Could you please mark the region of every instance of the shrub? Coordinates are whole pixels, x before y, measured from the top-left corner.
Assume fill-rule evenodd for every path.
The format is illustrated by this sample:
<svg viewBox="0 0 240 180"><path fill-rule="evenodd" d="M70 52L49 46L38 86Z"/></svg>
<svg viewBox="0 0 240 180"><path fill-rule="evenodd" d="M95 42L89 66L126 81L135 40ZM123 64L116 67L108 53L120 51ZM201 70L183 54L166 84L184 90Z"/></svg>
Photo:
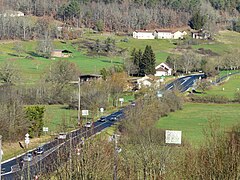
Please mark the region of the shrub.
<svg viewBox="0 0 240 180"><path fill-rule="evenodd" d="M220 95L212 95L202 96L192 95L191 94L190 99L192 102L207 103L220 103L222 104L230 102L230 101L227 97Z"/></svg>
<svg viewBox="0 0 240 180"><path fill-rule="evenodd" d="M234 101L240 103L240 92L236 92L234 96Z"/></svg>

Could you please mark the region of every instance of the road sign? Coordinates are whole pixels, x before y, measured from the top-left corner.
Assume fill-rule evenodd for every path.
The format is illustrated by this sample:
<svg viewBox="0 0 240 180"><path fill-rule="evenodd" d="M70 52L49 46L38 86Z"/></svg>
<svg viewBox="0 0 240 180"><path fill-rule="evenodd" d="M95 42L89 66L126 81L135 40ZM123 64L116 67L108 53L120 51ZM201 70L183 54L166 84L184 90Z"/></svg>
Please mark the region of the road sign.
<svg viewBox="0 0 240 180"><path fill-rule="evenodd" d="M181 141L182 131L178 131L166 130L165 135L165 143L172 144L181 144Z"/></svg>
<svg viewBox="0 0 240 180"><path fill-rule="evenodd" d="M121 102L124 102L124 98L119 98L120 103Z"/></svg>
<svg viewBox="0 0 240 180"><path fill-rule="evenodd" d="M30 140L29 139L25 139L25 144L29 145L28 144L30 143Z"/></svg>
<svg viewBox="0 0 240 180"><path fill-rule="evenodd" d="M48 127L43 127L43 132L48 132Z"/></svg>
<svg viewBox="0 0 240 180"><path fill-rule="evenodd" d="M25 136L25 143L27 146L30 142L29 136L28 132Z"/></svg>
<svg viewBox="0 0 240 180"><path fill-rule="evenodd" d="M100 112L103 113L104 112L104 108L100 108Z"/></svg>
<svg viewBox="0 0 240 180"><path fill-rule="evenodd" d="M89 110L82 110L82 115L84 116L88 116L89 114Z"/></svg>

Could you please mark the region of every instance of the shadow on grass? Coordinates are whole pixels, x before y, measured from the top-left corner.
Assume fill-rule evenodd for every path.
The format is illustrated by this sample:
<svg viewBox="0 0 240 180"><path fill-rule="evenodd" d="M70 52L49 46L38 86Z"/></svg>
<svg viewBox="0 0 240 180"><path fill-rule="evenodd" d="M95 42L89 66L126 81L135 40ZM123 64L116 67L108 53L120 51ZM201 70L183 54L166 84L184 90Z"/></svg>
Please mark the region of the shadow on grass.
<svg viewBox="0 0 240 180"><path fill-rule="evenodd" d="M32 51L30 51L26 53L34 57L42 57L42 56Z"/></svg>
<svg viewBox="0 0 240 180"><path fill-rule="evenodd" d="M109 63L118 64L123 64L121 62L108 60L99 60L105 63Z"/></svg>
<svg viewBox="0 0 240 180"><path fill-rule="evenodd" d="M10 56L19 57L21 57L21 55L10 53L6 53Z"/></svg>

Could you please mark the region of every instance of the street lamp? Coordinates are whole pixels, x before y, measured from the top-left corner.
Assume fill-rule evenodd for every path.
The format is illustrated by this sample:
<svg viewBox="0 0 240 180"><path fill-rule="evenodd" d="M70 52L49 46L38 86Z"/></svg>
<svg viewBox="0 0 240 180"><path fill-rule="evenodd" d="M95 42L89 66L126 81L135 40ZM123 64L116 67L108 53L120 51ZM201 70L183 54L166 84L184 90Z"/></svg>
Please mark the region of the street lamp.
<svg viewBox="0 0 240 180"><path fill-rule="evenodd" d="M2 143L1 145L2 141L2 136L0 134L0 180L1 180L1 162L3 153L2 150Z"/></svg>
<svg viewBox="0 0 240 180"><path fill-rule="evenodd" d="M81 82L80 78L79 76L78 83L78 90L79 88L78 96L78 124L79 126L81 122L80 121L80 110L81 96L80 94L81 90L81 84L80 86Z"/></svg>

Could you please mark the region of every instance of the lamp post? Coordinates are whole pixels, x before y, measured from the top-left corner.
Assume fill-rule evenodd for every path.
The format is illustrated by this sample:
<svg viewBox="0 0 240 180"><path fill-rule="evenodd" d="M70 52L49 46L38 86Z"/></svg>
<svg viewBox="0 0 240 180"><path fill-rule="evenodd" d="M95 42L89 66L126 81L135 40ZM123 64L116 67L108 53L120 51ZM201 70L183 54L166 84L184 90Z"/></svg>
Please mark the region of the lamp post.
<svg viewBox="0 0 240 180"><path fill-rule="evenodd" d="M81 111L80 110L81 96L80 94L81 90L81 84L80 86L81 82L80 78L79 76L78 85L78 90L79 88L78 97L78 124L79 126L81 122L80 121L80 115Z"/></svg>
<svg viewBox="0 0 240 180"><path fill-rule="evenodd" d="M3 154L2 151L2 143L1 145L2 141L2 136L0 134L0 180L1 180L1 166L2 154Z"/></svg>

